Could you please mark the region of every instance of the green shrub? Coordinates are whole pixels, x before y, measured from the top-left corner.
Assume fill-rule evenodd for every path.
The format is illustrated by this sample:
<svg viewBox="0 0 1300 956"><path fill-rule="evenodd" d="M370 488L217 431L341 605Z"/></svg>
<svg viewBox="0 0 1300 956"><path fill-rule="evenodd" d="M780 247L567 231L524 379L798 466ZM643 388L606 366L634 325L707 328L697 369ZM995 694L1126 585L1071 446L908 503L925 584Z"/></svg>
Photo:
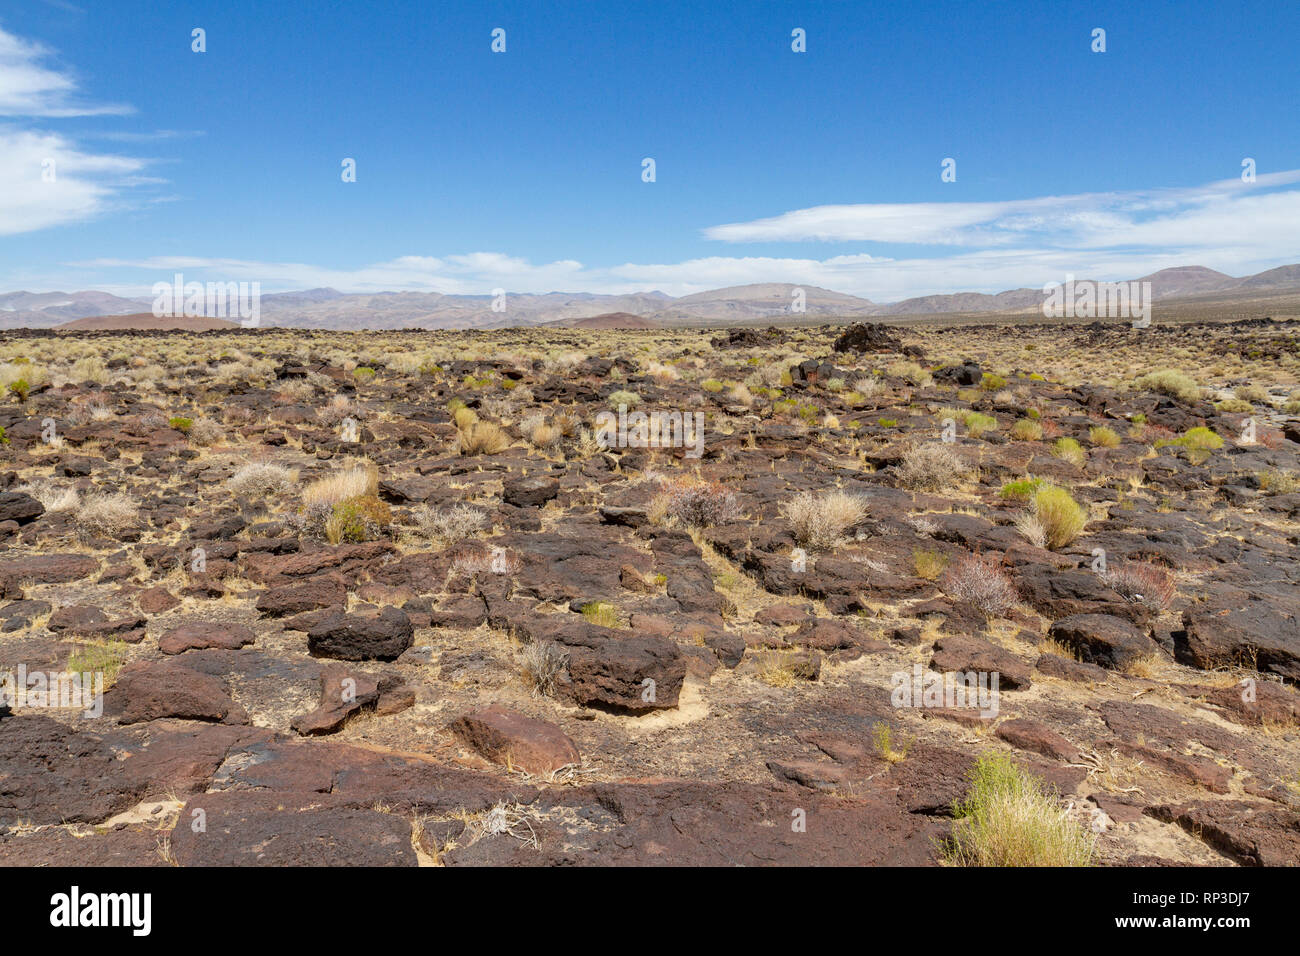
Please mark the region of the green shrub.
<svg viewBox="0 0 1300 956"><path fill-rule="evenodd" d="M953 804L954 828L945 854L951 864L966 866L1087 866L1091 864L1095 841L1081 825L1067 816L1056 797L1039 778L1021 769L1005 754L984 754L979 757L970 773L970 786L966 799Z"/></svg>
<svg viewBox="0 0 1300 956"><path fill-rule="evenodd" d="M1086 462L1086 454L1077 440L1067 437L1061 437L1053 444L1052 455L1081 468Z"/></svg>
<svg viewBox="0 0 1300 956"><path fill-rule="evenodd" d="M1005 500L1027 501L1041 488L1047 484L1042 478L1028 478L1008 482L1003 485L999 492L999 496Z"/></svg>
<svg viewBox="0 0 1300 956"><path fill-rule="evenodd" d="M330 516L325 523L325 537L332 543L358 543L376 539L392 521L391 508L375 495L362 495L347 499L334 505Z"/></svg>
<svg viewBox="0 0 1300 956"><path fill-rule="evenodd" d="M1097 426L1090 429L1089 434L1089 439L1092 444L1099 447L1111 448L1116 447L1121 444L1121 439L1118 433L1106 426Z"/></svg>
<svg viewBox="0 0 1300 956"><path fill-rule="evenodd" d="M1041 440L1044 432L1040 423L1026 418L1017 420L1010 430L1009 437L1016 441L1034 441Z"/></svg>
<svg viewBox="0 0 1300 956"><path fill-rule="evenodd" d="M1169 396L1185 402L1194 402L1200 399L1201 391L1194 379L1184 373L1170 369L1162 369L1143 375L1134 381L1135 388Z"/></svg>
<svg viewBox="0 0 1300 956"><path fill-rule="evenodd" d="M614 605L602 602L591 602L582 606L581 611L583 617L590 623L609 628L616 628L620 626L620 621L617 609Z"/></svg>
<svg viewBox="0 0 1300 956"><path fill-rule="evenodd" d="M949 556L937 550L926 550L914 549L913 556L913 562L916 575L926 580L937 581L949 564Z"/></svg>
<svg viewBox="0 0 1300 956"><path fill-rule="evenodd" d="M1221 449L1224 443L1223 438L1205 426L1198 426L1190 429L1178 438L1158 441L1155 447L1176 446L1184 450L1188 459L1197 464L1203 463L1213 451Z"/></svg>
<svg viewBox="0 0 1300 956"><path fill-rule="evenodd" d="M997 421L995 417L976 412L968 413L965 419L965 426L969 435L974 438L979 438L990 431L997 430Z"/></svg>
<svg viewBox="0 0 1300 956"><path fill-rule="evenodd" d="M177 417L169 418L169 426L173 429L187 434L193 425L193 421L190 417Z"/></svg>
<svg viewBox="0 0 1300 956"><path fill-rule="evenodd" d="M1086 508L1076 502L1066 489L1046 484L1035 492L1033 499L1033 511L1044 532L1047 546L1055 551L1073 541L1087 524L1088 514Z"/></svg>
<svg viewBox="0 0 1300 956"><path fill-rule="evenodd" d="M984 372L979 386L984 390L992 392L1005 388L1007 384L1007 379L992 373Z"/></svg>
<svg viewBox="0 0 1300 956"><path fill-rule="evenodd" d="M1250 413L1254 407L1250 402L1234 398L1225 400L1215 403L1215 408L1218 412L1227 414Z"/></svg>

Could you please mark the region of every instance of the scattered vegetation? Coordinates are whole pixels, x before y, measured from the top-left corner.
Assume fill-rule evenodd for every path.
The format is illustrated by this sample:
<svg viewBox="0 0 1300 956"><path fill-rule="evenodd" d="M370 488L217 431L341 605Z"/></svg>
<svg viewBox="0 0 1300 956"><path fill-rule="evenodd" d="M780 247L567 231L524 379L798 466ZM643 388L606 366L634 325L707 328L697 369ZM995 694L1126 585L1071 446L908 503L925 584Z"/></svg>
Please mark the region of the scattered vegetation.
<svg viewBox="0 0 1300 956"><path fill-rule="evenodd" d="M1036 777L1021 769L1006 754L985 754L978 758L970 774L970 786L966 798L954 804L953 813L955 820L952 837L945 851L949 863L964 866L1089 866L1095 849L1093 838L1075 821L1068 816L1052 792Z"/></svg>
<svg viewBox="0 0 1300 956"><path fill-rule="evenodd" d="M780 506L780 514L787 520L798 543L809 550L829 550L837 546L849 532L867 518L868 508L864 497L833 489L820 492L803 492Z"/></svg>

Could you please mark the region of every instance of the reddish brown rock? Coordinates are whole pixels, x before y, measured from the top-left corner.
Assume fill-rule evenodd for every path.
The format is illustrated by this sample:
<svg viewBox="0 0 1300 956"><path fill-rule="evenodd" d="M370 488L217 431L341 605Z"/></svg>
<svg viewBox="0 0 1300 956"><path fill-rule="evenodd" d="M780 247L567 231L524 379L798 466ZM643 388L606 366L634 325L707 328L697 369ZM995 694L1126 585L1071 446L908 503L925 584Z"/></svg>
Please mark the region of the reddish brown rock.
<svg viewBox="0 0 1300 956"><path fill-rule="evenodd" d="M580 763L581 757L572 740L554 725L494 706L465 715L452 724L449 729L487 759L535 774L547 774L568 765Z"/></svg>
<svg viewBox="0 0 1300 956"><path fill-rule="evenodd" d="M157 662L136 662L123 668L115 684L105 695L105 713L118 717L121 723L128 724L168 717L239 724L247 722L247 716L241 707L233 702L223 682L218 678L192 670L170 661Z"/></svg>
<svg viewBox="0 0 1300 956"><path fill-rule="evenodd" d="M255 634L250 628L238 624L211 622L188 622L166 632L159 638L159 649L163 654L174 655L193 649L219 648L232 650L254 643Z"/></svg>

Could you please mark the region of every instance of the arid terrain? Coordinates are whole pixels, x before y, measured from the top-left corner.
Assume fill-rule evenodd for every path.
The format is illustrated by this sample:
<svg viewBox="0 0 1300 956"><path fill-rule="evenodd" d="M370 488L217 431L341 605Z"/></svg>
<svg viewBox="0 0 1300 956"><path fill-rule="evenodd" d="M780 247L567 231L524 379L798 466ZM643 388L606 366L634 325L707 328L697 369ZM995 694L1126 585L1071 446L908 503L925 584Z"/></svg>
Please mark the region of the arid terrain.
<svg viewBox="0 0 1300 956"><path fill-rule="evenodd" d="M103 675L102 713L15 701L0 710L0 862L4 865L954 865L1008 862L1110 865L1295 865L1300 844L1300 321L1273 320L1050 324L980 315L974 323L705 330L546 329L361 332L285 330L0 333L0 674ZM997 683L991 702L897 693L954 674ZM671 447L636 447L635 411L703 424L673 431Z"/></svg>

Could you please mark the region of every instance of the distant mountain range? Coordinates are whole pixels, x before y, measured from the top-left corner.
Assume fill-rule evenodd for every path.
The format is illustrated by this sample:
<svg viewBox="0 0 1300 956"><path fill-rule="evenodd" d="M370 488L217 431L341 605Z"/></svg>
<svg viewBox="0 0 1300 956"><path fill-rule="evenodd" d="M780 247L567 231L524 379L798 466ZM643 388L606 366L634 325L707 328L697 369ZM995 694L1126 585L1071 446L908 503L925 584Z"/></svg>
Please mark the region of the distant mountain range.
<svg viewBox="0 0 1300 956"><path fill-rule="evenodd" d="M1020 288L994 294L968 292L918 297L886 304L821 288L784 283L761 283L674 297L655 291L623 295L575 293L509 294L506 312L493 311L493 297L416 292L344 293L328 288L262 295L260 325L318 329L485 328L546 325L567 326L598 317L594 327L635 324L644 327L712 324L727 325L823 316L849 318L990 312L1034 312L1043 306L1042 288ZM124 298L94 290L71 293L0 293L0 328L93 328L132 327L133 317L151 309L152 298ZM1238 278L1199 265L1166 269L1137 280L1151 282L1153 300L1264 297L1285 293L1300 293L1300 263ZM792 312L792 293L802 287L805 298L803 315ZM611 314L624 314L628 319L610 319Z"/></svg>

